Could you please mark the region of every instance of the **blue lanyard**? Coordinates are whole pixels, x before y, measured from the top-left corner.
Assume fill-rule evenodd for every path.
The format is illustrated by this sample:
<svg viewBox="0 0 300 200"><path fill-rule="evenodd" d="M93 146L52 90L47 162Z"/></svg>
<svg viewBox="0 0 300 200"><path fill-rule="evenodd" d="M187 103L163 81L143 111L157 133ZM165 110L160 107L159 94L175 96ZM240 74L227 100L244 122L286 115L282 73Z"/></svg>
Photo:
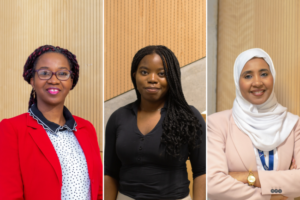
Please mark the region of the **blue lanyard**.
<svg viewBox="0 0 300 200"><path fill-rule="evenodd" d="M258 150L259 156L263 166L265 170L273 170L274 162L274 153L273 149L272 151L269 151L269 167L266 165L264 156L264 152L260 150Z"/></svg>

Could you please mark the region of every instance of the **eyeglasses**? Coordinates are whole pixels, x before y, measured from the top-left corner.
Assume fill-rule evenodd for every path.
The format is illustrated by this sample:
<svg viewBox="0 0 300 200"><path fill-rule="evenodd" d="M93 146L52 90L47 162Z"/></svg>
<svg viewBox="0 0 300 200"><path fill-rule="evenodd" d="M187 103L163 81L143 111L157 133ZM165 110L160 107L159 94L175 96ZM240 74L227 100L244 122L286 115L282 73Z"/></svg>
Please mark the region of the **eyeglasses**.
<svg viewBox="0 0 300 200"><path fill-rule="evenodd" d="M51 79L54 74L55 74L58 80L64 81L68 79L69 79L70 75L72 78L73 72L65 69L63 70L61 70L54 72L51 71L46 69L38 69L40 70L35 70L35 72L37 72L38 77L42 80L47 80Z"/></svg>

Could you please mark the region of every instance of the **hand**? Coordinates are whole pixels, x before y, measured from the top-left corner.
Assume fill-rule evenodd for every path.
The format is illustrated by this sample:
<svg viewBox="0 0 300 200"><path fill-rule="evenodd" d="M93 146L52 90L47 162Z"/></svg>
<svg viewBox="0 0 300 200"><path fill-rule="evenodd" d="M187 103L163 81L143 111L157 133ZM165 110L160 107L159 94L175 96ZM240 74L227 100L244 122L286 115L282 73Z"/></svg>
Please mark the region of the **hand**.
<svg viewBox="0 0 300 200"><path fill-rule="evenodd" d="M269 200L285 200L289 197L286 197L282 195L277 194L275 195L274 193L272 196L271 194L271 199Z"/></svg>
<svg viewBox="0 0 300 200"><path fill-rule="evenodd" d="M297 164L296 166L295 159L293 157L292 160L290 167L290 170L295 169L297 169Z"/></svg>

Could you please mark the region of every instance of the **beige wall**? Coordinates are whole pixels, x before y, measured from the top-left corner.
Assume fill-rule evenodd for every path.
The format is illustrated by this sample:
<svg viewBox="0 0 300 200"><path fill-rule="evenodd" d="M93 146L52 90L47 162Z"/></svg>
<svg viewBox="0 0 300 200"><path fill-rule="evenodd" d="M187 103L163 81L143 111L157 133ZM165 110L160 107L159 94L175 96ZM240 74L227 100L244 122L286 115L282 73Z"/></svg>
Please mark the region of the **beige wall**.
<svg viewBox="0 0 300 200"><path fill-rule="evenodd" d="M53 0L49 1L31 0L20 0L16 1L0 1L0 67L1 71L0 76L0 87L2 95L0 95L0 120L18 115L27 111L31 88L29 84L23 80L22 74L24 65L28 56L38 47L45 44L49 44L62 47L68 49L76 55L80 66L80 73L78 85L70 93L66 101L66 105L70 110L74 114L90 121L94 124L98 135L98 141L102 150L102 104L103 100L102 89L102 64L103 10L103 2L100 0Z"/></svg>
<svg viewBox="0 0 300 200"><path fill-rule="evenodd" d="M279 0L222 0L219 1L218 30L218 51L217 92L217 111L220 111L232 108L234 97L235 99L235 88L233 78L233 68L234 62L239 53L250 48L258 47L264 49L270 55L273 60L277 74L275 87L275 91L278 101L283 105L287 107L290 112L300 115L300 81L299 77L300 73L300 68L299 64L300 58L300 41L299 37L300 29L300 1L296 0L283 1Z"/></svg>
<svg viewBox="0 0 300 200"><path fill-rule="evenodd" d="M139 49L148 45L165 45L173 51L179 60L180 66L184 66L206 56L206 48L205 44L206 40L206 0L158 0L105 0L105 16L104 19L105 29L105 100L108 100L116 96L128 91L133 88L130 76L130 71L132 59L134 55Z"/></svg>

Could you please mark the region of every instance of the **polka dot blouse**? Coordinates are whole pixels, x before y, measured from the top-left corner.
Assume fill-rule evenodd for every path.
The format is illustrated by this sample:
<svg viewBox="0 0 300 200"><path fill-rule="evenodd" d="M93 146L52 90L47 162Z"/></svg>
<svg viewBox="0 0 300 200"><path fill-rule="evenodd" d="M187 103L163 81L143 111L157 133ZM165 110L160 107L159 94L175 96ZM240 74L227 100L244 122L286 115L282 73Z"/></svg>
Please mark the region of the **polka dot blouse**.
<svg viewBox="0 0 300 200"><path fill-rule="evenodd" d="M60 126L54 123L48 121L37 108L34 104L29 110L30 115L37 120L37 122L43 126L55 150L60 162L62 173L62 179L61 200L91 200L91 191L90 182L87 165L86 159L83 151L73 132L76 128L76 123L73 117L66 107L64 109L64 116L66 120L66 124L64 126Z"/></svg>

